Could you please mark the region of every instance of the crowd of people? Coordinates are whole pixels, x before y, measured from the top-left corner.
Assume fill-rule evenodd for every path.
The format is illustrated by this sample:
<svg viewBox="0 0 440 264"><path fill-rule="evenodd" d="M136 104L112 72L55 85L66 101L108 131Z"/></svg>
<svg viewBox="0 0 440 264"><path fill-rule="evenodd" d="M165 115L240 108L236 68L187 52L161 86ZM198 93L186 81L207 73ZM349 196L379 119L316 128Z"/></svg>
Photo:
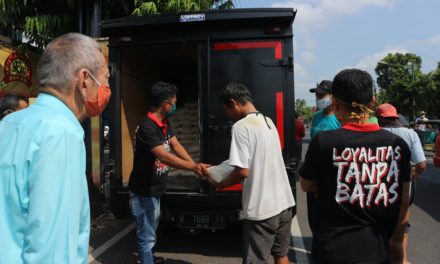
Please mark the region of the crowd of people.
<svg viewBox="0 0 440 264"><path fill-rule="evenodd" d="M40 91L35 103L30 106L24 97L5 98L1 103L2 117L0 124L0 149L7 154L0 157L0 234L4 243L0 257L0 263L87 263L90 229L90 210L85 170L86 162L83 130L80 124L84 119L101 114L111 97L108 66L97 42L91 38L77 33L69 33L53 40L45 49L38 64L38 76ZM389 104L380 105L374 112L373 80L367 72L356 69L346 69L338 73L332 81L326 80L310 91L316 94L318 112L314 116L312 123L312 139L299 172L301 188L308 193L309 224L313 233L312 254L313 263L403 263L407 261L406 247L409 227L409 206L414 182L426 168L426 161L418 136L411 130L402 126L396 108ZM167 187L167 175L170 167L189 170L216 188L223 188L239 183L243 184L242 205L244 222L243 229L243 263L268 263L272 257L276 264L288 263L291 225L295 203L285 168L279 136L274 122L254 105L250 89L241 83L231 82L218 94L225 113L234 121L228 164L234 168L226 178L217 183L210 175L208 169L212 165L195 162L178 140L168 119L176 110L178 90L175 85L159 81L150 87L152 99L149 111L140 122L136 130L134 160L129 182L130 196L130 208L136 224L139 263L160 263L164 260L152 255L160 213L160 199ZM305 135L303 120L296 115L295 122L297 148ZM301 150L294 155L301 162Z"/></svg>

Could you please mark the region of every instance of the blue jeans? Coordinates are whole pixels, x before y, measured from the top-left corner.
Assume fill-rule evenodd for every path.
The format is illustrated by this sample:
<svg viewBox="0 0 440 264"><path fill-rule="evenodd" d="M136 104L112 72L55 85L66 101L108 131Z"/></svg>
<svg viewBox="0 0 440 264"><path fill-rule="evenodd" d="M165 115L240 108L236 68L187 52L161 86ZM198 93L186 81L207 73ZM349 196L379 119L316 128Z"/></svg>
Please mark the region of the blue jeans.
<svg viewBox="0 0 440 264"><path fill-rule="evenodd" d="M142 264L153 264L153 258L152 249L156 242L156 230L159 222L160 210L160 197L149 197L139 196L133 193L130 193L130 200L131 198L130 206L131 212L136 221L137 237L137 243L139 258Z"/></svg>

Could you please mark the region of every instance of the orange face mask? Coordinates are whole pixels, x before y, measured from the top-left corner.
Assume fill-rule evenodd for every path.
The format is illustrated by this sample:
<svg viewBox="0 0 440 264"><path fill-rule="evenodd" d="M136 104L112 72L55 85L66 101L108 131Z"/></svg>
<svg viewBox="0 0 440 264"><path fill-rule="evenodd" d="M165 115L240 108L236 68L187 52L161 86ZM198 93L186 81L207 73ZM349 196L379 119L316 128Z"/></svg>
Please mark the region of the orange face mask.
<svg viewBox="0 0 440 264"><path fill-rule="evenodd" d="M99 115L103 112L109 101L111 94L111 92L110 87L103 85L90 73L89 74L94 82L99 85L98 89L97 98L96 100L90 100L86 98L84 100L85 105L88 118L89 117L93 117Z"/></svg>

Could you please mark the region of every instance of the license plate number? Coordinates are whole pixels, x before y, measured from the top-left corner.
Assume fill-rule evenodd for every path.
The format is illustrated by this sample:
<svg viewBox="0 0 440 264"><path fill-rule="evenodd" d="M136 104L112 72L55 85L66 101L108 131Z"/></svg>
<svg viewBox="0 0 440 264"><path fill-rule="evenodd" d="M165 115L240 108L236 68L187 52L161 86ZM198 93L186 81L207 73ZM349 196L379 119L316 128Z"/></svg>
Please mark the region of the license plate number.
<svg viewBox="0 0 440 264"><path fill-rule="evenodd" d="M224 228L226 225L225 217L224 215L202 214L181 214L179 217L178 225L181 227L190 228Z"/></svg>

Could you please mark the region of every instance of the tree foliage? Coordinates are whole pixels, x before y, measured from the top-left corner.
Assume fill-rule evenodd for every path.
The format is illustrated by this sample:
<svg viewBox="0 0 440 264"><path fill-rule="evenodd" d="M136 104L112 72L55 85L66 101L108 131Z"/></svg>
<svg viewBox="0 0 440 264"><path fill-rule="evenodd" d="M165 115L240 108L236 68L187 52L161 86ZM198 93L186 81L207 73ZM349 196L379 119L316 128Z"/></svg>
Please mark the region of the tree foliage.
<svg viewBox="0 0 440 264"><path fill-rule="evenodd" d="M439 62L436 69L430 73L428 75L431 80L433 84L432 94L428 95L428 96L426 100L429 101L432 106L429 110L428 115L434 115L438 118L440 118L440 62Z"/></svg>
<svg viewBox="0 0 440 264"><path fill-rule="evenodd" d="M23 33L26 38L28 43L32 43L42 50L48 42L57 36L70 31L78 31L77 27L77 17L79 5L79 1L71 0L0 0L0 25L12 34L17 42L22 42L21 37ZM225 9L234 7L234 0L156 0L152 1L142 0L102 0L102 15L104 19L118 18L130 15L142 16L146 15L168 13L174 13L186 11L193 11L211 9ZM83 4L90 3L86 0L83 0Z"/></svg>
<svg viewBox="0 0 440 264"><path fill-rule="evenodd" d="M74 8L76 1L72 0L57 0L53 1L37 0L0 0L0 22L3 27L11 31L17 41L21 41L22 33L28 39L28 43L34 43L37 47L42 48L53 38L65 32L72 30L72 21L68 17L74 17Z"/></svg>
<svg viewBox="0 0 440 264"><path fill-rule="evenodd" d="M189 11L194 11L210 9L227 9L234 8L234 4L232 0L166 0L168 1L160 0L149 1L147 0L135 0L135 8L131 15L138 16L144 16L154 14L171 13L175 13Z"/></svg>
<svg viewBox="0 0 440 264"><path fill-rule="evenodd" d="M305 100L303 99L296 99L295 104L295 110L298 115L303 117L305 123L310 123L313 117L313 112L312 107L308 106L307 105Z"/></svg>
<svg viewBox="0 0 440 264"><path fill-rule="evenodd" d="M414 118L417 113L422 110L427 111L433 111L435 107L428 98L431 98L435 90L434 82L430 76L421 72L422 59L417 55L409 53L404 54L398 53L393 54L389 54L377 64L375 70L378 77L377 82L381 89L378 98L378 103L388 102L396 106L400 113Z"/></svg>

